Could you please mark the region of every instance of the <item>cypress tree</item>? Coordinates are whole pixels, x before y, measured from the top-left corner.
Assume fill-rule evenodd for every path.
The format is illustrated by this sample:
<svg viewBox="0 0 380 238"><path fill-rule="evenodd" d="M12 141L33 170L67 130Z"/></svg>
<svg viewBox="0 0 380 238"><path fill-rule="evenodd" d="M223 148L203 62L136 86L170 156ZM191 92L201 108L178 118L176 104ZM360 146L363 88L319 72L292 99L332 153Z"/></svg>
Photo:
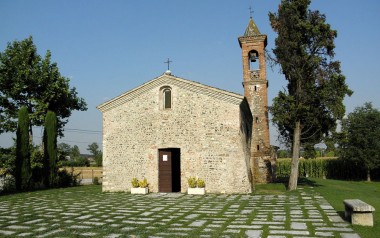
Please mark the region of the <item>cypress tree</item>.
<svg viewBox="0 0 380 238"><path fill-rule="evenodd" d="M291 171L288 186L289 191L297 189L299 159L301 146L310 150L325 138L334 133L337 127L337 121L343 118L345 111L343 100L345 96L350 96L352 92L345 83L345 78L341 71L340 62L334 60L334 41L337 36L337 31L332 29L326 21L326 17L318 11L308 10L312 0L282 0L277 13L269 13L271 25L274 31L278 33L273 51L275 55L274 62L281 66L281 70L288 82L287 89L279 92L278 96L274 98L271 110L273 117L272 122L276 124L282 138L286 144L291 145L292 153Z"/></svg>
<svg viewBox="0 0 380 238"><path fill-rule="evenodd" d="M58 133L57 124L57 118L55 113L49 110L46 115L45 121L44 136L44 174L44 182L46 187L53 187L56 183L57 165L56 167L57 155L57 137Z"/></svg>
<svg viewBox="0 0 380 238"><path fill-rule="evenodd" d="M30 159L29 125L30 124L29 119L28 110L26 106L21 107L18 113L17 139L16 140L16 169L15 173L16 187L17 190L26 190L30 188L31 172Z"/></svg>

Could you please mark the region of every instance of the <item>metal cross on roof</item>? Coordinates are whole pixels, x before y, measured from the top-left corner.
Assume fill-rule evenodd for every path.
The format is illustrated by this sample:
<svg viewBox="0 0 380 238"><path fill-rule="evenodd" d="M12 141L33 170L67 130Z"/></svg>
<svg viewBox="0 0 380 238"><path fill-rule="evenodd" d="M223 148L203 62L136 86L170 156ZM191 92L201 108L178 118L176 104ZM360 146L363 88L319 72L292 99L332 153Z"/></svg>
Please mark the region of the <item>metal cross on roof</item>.
<svg viewBox="0 0 380 238"><path fill-rule="evenodd" d="M168 58L166 62L163 63L166 63L168 66L168 70L170 70L170 64L172 61Z"/></svg>
<svg viewBox="0 0 380 238"><path fill-rule="evenodd" d="M250 12L250 18L252 18L252 15L254 12L252 9L251 5L249 8Z"/></svg>

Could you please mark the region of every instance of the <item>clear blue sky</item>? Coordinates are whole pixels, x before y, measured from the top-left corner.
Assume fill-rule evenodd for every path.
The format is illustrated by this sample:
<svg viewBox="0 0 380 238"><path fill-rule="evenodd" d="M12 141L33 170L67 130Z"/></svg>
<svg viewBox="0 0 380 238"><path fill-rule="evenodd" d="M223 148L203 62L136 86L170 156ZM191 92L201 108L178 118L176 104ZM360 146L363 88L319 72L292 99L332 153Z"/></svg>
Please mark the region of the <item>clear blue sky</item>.
<svg viewBox="0 0 380 238"><path fill-rule="evenodd" d="M168 57L172 60L171 69L174 75L226 90L242 94L242 76L241 53L237 38L243 34L249 19L249 6L253 6L254 12L253 17L261 32L268 35L268 50L274 47L275 34L269 25L268 12L277 10L280 0L201 0L189 1L167 0L158 1L150 0L140 1L120 0L114 1L94 0L90 1L80 0L51 1L45 0L23 1L19 0L0 0L0 51L4 51L8 42L25 39L31 34L41 56L49 49L62 74L71 79L70 86L75 86L81 97L85 98L89 109L85 112L74 112L65 128L95 131L94 133L79 133L67 130L64 137L58 141L80 146L81 153L86 153L87 145L93 142L101 143L101 134L95 132L102 130L102 117L96 106L162 74L166 69L164 62ZM368 101L372 101L376 108L380 108L380 82L379 78L380 72L380 32L378 12L380 8L380 1L376 0L357 1L351 0L313 0L311 9L320 11L326 15L327 21L339 33L336 42L336 59L342 61L342 69L348 84L355 94L344 101L348 112ZM268 65L269 93L269 103L286 84L283 75L279 74L278 69L270 70ZM10 135L1 135L0 146L6 147L12 144ZM42 129L36 128L34 142L39 144ZM271 143L276 145L276 130L271 126Z"/></svg>

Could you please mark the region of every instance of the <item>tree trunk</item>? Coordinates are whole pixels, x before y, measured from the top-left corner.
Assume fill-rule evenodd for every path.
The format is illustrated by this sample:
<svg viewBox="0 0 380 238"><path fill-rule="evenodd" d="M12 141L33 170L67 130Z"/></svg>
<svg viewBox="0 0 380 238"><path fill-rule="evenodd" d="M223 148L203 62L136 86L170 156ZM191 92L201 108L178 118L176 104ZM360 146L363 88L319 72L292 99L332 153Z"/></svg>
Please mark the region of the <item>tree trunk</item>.
<svg viewBox="0 0 380 238"><path fill-rule="evenodd" d="M371 182L371 179L370 170L371 169L367 168L367 181L370 182Z"/></svg>
<svg viewBox="0 0 380 238"><path fill-rule="evenodd" d="M301 125L300 121L297 121L296 124L294 131L293 139L292 152L291 171L290 177L289 179L288 190L295 190L297 187L298 175L298 171L300 147L300 139L301 129Z"/></svg>

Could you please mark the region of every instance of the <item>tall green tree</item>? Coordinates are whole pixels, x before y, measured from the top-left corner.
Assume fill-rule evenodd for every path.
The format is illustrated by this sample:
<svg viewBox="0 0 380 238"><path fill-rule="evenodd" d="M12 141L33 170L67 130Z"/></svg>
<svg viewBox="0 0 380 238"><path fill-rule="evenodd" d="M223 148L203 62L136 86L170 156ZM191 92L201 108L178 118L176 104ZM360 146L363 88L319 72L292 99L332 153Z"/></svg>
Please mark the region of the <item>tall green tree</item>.
<svg viewBox="0 0 380 238"><path fill-rule="evenodd" d="M30 114L30 125L29 132L32 133L32 126L43 126L46 113L50 110L56 113L58 120L58 128L61 133L73 110L78 110L82 111L87 110L85 100L77 96L76 87L70 88L69 79L60 74L57 64L51 62L51 52L47 51L45 57L41 57L37 52L37 48L33 42L33 38L30 37L21 41L15 41L8 44L4 52L0 52L0 133L16 131L17 119L17 113L20 107L26 106Z"/></svg>
<svg viewBox="0 0 380 238"><path fill-rule="evenodd" d="M48 187L54 186L56 182L57 170L57 139L58 133L57 122L57 118L54 112L49 111L46 115L44 133L44 150L45 150L44 154L45 158L44 163L44 169L45 173L44 174L45 186Z"/></svg>
<svg viewBox="0 0 380 238"><path fill-rule="evenodd" d="M60 161L65 161L67 156L70 156L70 154L72 150L71 146L69 144L65 143L59 143L57 146L58 156Z"/></svg>
<svg viewBox="0 0 380 238"><path fill-rule="evenodd" d="M380 111L373 107L371 103L365 103L362 107L358 107L351 113L347 117L342 120L342 128L339 146L340 154L340 159L353 160L367 169L367 180L371 181L370 171L380 167Z"/></svg>
<svg viewBox="0 0 380 238"><path fill-rule="evenodd" d="M319 142L332 131L336 129L336 121L344 116L345 108L343 102L344 96L352 94L345 82L345 77L342 75L339 62L333 60L335 47L334 40L338 34L326 22L326 17L318 11L309 11L310 0L282 0L277 13L269 13L270 22L273 29L278 35L275 41L274 55L273 59L275 63L279 65L288 83L286 90L280 91L277 97L273 100L273 104L270 110L273 116L273 122L278 128L280 135L292 149L292 160L291 173L288 186L289 190L297 189L298 167L301 146L309 147Z"/></svg>
<svg viewBox="0 0 380 238"><path fill-rule="evenodd" d="M16 144L16 169L15 173L16 187L17 190L26 190L30 188L30 184L32 175L31 169L30 156L30 146L29 125L29 121L28 110L25 106L20 108L18 115L18 120Z"/></svg>
<svg viewBox="0 0 380 238"><path fill-rule="evenodd" d="M72 158L72 159L76 159L80 157L81 157L81 155L79 147L76 145L75 144L72 148L70 155Z"/></svg>
<svg viewBox="0 0 380 238"><path fill-rule="evenodd" d="M102 152L99 148L98 144L95 142L91 143L93 144L88 145L88 146L87 150L91 152L90 153L94 156L95 163L96 161L97 166L102 166Z"/></svg>

